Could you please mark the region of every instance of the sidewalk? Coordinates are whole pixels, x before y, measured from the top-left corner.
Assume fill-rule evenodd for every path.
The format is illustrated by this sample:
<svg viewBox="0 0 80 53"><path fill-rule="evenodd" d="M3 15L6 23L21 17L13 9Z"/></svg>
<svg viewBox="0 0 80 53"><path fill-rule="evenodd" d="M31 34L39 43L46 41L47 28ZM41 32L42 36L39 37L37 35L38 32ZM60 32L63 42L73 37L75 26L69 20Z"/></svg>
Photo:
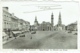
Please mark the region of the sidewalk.
<svg viewBox="0 0 80 53"><path fill-rule="evenodd" d="M4 41L3 40L3 44L5 44L15 39L15 37L11 37L13 38L9 38L8 40ZM27 31L13 31L14 34L19 33L20 33L20 34L24 32L25 33ZM16 39L21 36L19 35L16 37Z"/></svg>
<svg viewBox="0 0 80 53"><path fill-rule="evenodd" d="M12 37L11 38L7 38L4 42L3 40L3 44L5 44L15 39L15 37L13 37L12 33L11 34ZM14 31L13 30L14 34L19 33L21 32L19 31ZM8 36L6 33L5 34L7 36ZM17 39L19 36L16 37ZM8 40L7 41L7 39L8 39ZM4 35L4 34L3 34L3 35Z"/></svg>
<svg viewBox="0 0 80 53"><path fill-rule="evenodd" d="M2 43L5 44L15 39L15 37L13 37L11 38L10 38L7 40ZM17 39L19 36L16 37Z"/></svg>

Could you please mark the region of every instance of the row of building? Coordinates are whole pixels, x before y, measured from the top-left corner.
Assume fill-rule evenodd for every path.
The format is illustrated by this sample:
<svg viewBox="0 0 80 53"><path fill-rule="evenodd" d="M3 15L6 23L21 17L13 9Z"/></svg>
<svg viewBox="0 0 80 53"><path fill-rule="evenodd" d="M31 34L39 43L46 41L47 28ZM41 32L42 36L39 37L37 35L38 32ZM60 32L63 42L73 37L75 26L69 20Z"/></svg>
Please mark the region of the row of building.
<svg viewBox="0 0 80 53"><path fill-rule="evenodd" d="M51 17L51 22L47 22L43 21L40 25L39 22L38 24L37 17L35 17L34 25L31 25L30 28L31 31L37 30L38 31L47 31L60 30L65 30L65 25L62 24L61 15L61 13L59 13L59 17L58 24L54 26L54 16L52 12Z"/></svg>
<svg viewBox="0 0 80 53"><path fill-rule="evenodd" d="M34 30L39 31L47 31L60 30L68 30L72 28L74 31L74 27L76 31L77 29L76 30L77 26L77 23L74 24L74 23L66 26L62 24L61 15L61 13L59 13L59 17L57 25L54 26L54 16L52 12L51 17L51 22L47 22L43 21L40 25L40 23L38 23L37 17L35 17L34 24L33 25L29 25L31 24L27 21L23 21L25 20L20 19L13 15L15 14L11 13L13 14L9 13L8 8L9 7L3 7L3 30L9 30L7 29L14 30L23 30L30 31L28 30L32 31L36 31Z"/></svg>
<svg viewBox="0 0 80 53"><path fill-rule="evenodd" d="M72 23L66 26L63 24L62 25L61 13L59 13L59 17L58 22L54 27L54 16L52 12L51 17L51 22L47 22L43 21L40 25L40 22L39 24L36 16L35 19L34 24L30 26L30 31L47 31L60 30L77 30L77 22L73 23Z"/></svg>
<svg viewBox="0 0 80 53"><path fill-rule="evenodd" d="M3 7L3 31L12 30L13 31L24 30L29 31L30 23L27 21L22 20L24 19L20 19L13 14L15 13L10 14L12 13L9 13L8 9L9 11L8 7Z"/></svg>
<svg viewBox="0 0 80 53"><path fill-rule="evenodd" d="M65 30L73 31L77 31L78 30L77 25L77 21L75 22L70 24L65 27L67 29Z"/></svg>
<svg viewBox="0 0 80 53"><path fill-rule="evenodd" d="M43 21L40 25L40 23L38 23L37 17L35 17L35 19L34 24L30 26L30 31L52 31L53 29L53 18L54 20L53 15L52 13L51 18L51 22L52 23L48 22Z"/></svg>

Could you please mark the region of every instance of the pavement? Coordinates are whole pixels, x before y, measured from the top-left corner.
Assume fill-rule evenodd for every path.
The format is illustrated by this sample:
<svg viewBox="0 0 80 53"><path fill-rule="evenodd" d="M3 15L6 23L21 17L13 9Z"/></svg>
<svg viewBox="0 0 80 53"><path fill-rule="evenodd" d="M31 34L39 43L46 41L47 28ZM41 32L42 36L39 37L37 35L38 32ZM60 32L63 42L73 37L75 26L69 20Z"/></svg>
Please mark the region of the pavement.
<svg viewBox="0 0 80 53"><path fill-rule="evenodd" d="M14 38L12 34L11 36L12 36L11 38L7 37L6 38L3 42L3 44L5 44L15 39L15 36ZM13 31L14 34L25 32L23 31ZM7 34L3 32L4 37L5 36L9 36ZM17 39L20 35L16 37Z"/></svg>
<svg viewBox="0 0 80 53"><path fill-rule="evenodd" d="M77 49L77 36L75 35L70 34L64 31L37 31L37 33L35 34L25 33L26 36L24 37L19 37L16 39L12 40L12 41L5 44L3 44L3 49ZM29 38L33 37L32 38L32 39Z"/></svg>
<svg viewBox="0 0 80 53"><path fill-rule="evenodd" d="M52 37L47 39L44 41L43 40L44 44L43 42L41 47L39 48L41 49L77 49L77 36L75 35L69 34L63 31L60 31L60 32L53 34L52 33ZM53 35L54 35L54 36L53 37Z"/></svg>

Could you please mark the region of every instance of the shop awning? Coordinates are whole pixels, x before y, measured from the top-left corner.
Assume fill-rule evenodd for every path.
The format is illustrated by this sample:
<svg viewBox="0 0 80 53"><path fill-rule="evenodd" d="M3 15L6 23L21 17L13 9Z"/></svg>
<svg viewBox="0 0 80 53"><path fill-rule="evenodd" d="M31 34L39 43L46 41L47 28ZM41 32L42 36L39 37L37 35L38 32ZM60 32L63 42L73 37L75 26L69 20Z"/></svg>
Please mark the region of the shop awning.
<svg viewBox="0 0 80 53"><path fill-rule="evenodd" d="M21 33L21 31L11 31L15 34Z"/></svg>

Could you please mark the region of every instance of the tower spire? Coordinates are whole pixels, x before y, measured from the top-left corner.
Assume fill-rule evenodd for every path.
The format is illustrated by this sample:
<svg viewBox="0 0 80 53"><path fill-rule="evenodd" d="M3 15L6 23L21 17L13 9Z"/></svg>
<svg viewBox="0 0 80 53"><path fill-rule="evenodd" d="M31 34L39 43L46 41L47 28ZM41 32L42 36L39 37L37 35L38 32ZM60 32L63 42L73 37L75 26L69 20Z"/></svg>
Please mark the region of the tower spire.
<svg viewBox="0 0 80 53"><path fill-rule="evenodd" d="M34 25L38 25L37 16L35 16L35 18Z"/></svg>
<svg viewBox="0 0 80 53"><path fill-rule="evenodd" d="M37 22L37 16L35 16L35 22Z"/></svg>
<svg viewBox="0 0 80 53"><path fill-rule="evenodd" d="M61 25L62 24L61 17L61 12L59 12L59 16L58 25Z"/></svg>
<svg viewBox="0 0 80 53"><path fill-rule="evenodd" d="M53 18L54 20L53 16L53 12L51 15L51 24L53 27Z"/></svg>

